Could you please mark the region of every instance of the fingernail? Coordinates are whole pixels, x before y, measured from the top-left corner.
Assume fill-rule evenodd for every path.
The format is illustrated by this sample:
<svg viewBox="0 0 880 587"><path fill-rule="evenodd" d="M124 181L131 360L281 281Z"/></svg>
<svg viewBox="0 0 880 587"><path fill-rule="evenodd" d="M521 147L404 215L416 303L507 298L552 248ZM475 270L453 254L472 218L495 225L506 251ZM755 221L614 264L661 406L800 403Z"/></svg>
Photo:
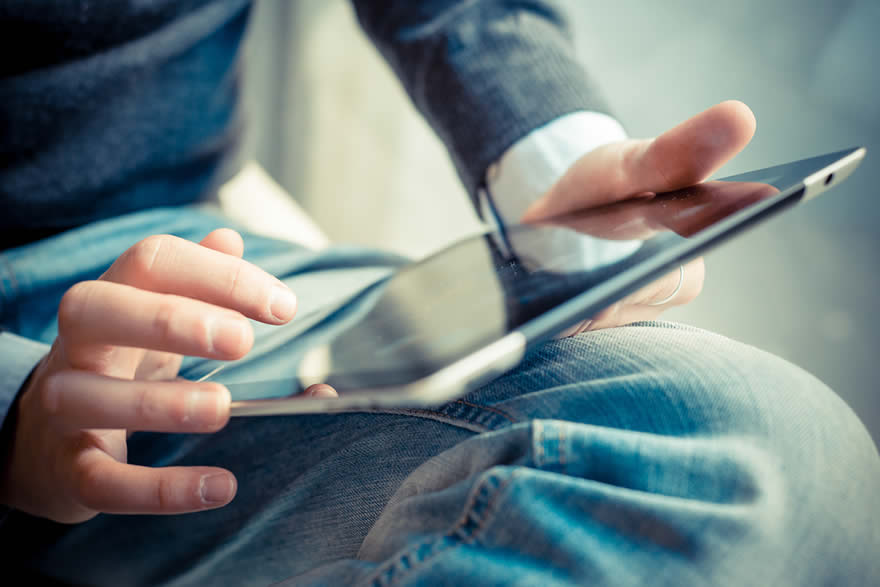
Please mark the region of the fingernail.
<svg viewBox="0 0 880 587"><path fill-rule="evenodd" d="M212 504L226 503L231 499L234 489L234 483L231 476L227 474L222 473L203 476L200 481L200 495L204 504Z"/></svg>
<svg viewBox="0 0 880 587"><path fill-rule="evenodd" d="M309 397L318 398L337 398L338 394L333 388L327 385L318 385L312 387L308 389L305 395Z"/></svg>
<svg viewBox="0 0 880 587"><path fill-rule="evenodd" d="M198 427L215 427L221 420L221 400L228 402L224 395L213 390L190 392L187 398L187 419L191 421ZM228 397L228 391L225 395Z"/></svg>
<svg viewBox="0 0 880 587"><path fill-rule="evenodd" d="M240 354L243 342L246 337L246 333L247 323L242 319L223 317L216 319L211 326L211 345L214 350L223 354L234 355Z"/></svg>
<svg viewBox="0 0 880 587"><path fill-rule="evenodd" d="M292 291L286 287L282 286L275 286L272 291L270 299L270 311L275 318L280 321L286 321L292 318L296 310L296 298Z"/></svg>

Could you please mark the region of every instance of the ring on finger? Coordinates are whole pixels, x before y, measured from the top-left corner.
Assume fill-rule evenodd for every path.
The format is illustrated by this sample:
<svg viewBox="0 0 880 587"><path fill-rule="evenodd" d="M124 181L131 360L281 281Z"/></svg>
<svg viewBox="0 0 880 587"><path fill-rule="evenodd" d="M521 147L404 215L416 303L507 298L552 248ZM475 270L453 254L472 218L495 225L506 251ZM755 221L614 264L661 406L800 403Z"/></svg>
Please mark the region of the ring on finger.
<svg viewBox="0 0 880 587"><path fill-rule="evenodd" d="M662 300L646 304L646 305L651 306L660 306L665 304L673 300L677 295L680 291L682 287L684 279L684 266L680 264L679 271L679 281L673 292Z"/></svg>

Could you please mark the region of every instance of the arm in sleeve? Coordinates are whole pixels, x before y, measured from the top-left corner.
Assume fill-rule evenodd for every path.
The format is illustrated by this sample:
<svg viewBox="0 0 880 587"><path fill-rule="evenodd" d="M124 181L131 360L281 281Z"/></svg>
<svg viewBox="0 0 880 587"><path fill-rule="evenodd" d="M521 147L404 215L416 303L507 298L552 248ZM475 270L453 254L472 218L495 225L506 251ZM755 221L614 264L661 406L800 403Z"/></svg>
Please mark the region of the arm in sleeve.
<svg viewBox="0 0 880 587"><path fill-rule="evenodd" d="M580 110L607 112L606 107L576 56L569 23L571 18L565 0L353 0L359 21L395 71L418 108L448 147L458 172L471 196L475 198L489 166L516 142L534 130L563 115Z"/></svg>

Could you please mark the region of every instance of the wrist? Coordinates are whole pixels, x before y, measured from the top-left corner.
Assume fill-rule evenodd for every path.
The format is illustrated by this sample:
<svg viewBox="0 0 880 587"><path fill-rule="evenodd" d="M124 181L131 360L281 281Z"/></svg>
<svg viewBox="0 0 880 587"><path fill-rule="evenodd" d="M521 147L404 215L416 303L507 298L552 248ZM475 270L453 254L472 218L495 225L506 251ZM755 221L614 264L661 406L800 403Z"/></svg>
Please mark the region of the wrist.
<svg viewBox="0 0 880 587"><path fill-rule="evenodd" d="M535 130L508 149L486 172L486 197L490 198L501 220L507 224L517 223L527 208L550 189L579 158L602 145L627 139L627 134L619 122L607 115L596 112L580 111L563 116Z"/></svg>
<svg viewBox="0 0 880 587"><path fill-rule="evenodd" d="M504 231L504 227L520 223L520 219L529 207L552 188L581 157L602 145L625 140L627 135L620 123L607 115L595 112L580 111L563 116L535 130L506 151L501 158L486 171L485 189L479 191L480 213L484 220ZM641 244L633 241L608 241L573 232L560 230L550 238L527 243L517 243L515 235L505 239L504 245L541 262L549 263L561 268L581 269L606 264L632 253Z"/></svg>

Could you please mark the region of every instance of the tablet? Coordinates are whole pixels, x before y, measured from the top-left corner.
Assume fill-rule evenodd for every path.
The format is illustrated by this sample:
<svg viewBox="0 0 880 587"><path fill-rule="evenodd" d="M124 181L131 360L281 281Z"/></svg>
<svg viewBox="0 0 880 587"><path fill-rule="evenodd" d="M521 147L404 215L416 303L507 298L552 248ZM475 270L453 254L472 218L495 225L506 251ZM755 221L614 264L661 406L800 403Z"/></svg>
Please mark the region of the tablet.
<svg viewBox="0 0 880 587"><path fill-rule="evenodd" d="M332 337L314 344L291 368L288 379L227 383L233 397L231 416L334 412L381 408L437 405L454 399L495 378L517 365L529 349L601 311L607 306L762 221L843 182L864 158L865 148L851 149L707 182L676 191L636 198L576 212L540 225L523 225L494 230L456 243L427 258L402 267L350 300L336 319ZM577 234L577 246L558 254L537 256L533 252L548 249L540 245L563 234ZM324 382L336 388L339 398L296 397L306 386ZM215 380L224 383L221 370Z"/></svg>

